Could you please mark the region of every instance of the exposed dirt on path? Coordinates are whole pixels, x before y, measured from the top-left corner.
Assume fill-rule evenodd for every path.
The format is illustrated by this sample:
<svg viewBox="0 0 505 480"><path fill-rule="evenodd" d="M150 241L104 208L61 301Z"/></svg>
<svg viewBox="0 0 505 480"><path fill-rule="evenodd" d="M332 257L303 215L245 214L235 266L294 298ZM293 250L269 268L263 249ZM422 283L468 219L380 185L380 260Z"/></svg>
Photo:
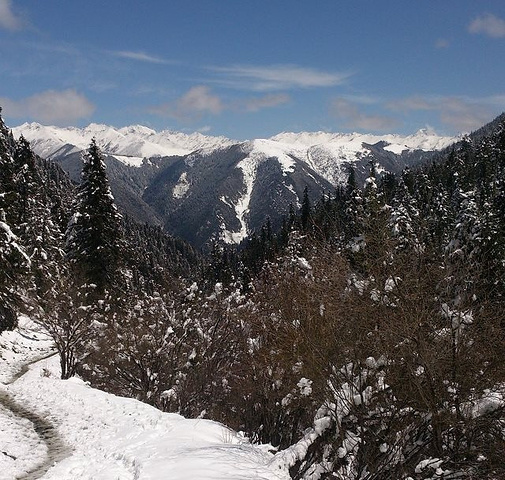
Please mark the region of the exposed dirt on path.
<svg viewBox="0 0 505 480"><path fill-rule="evenodd" d="M15 416L30 421L41 442L45 444L47 449L46 459L21 476L16 477L19 480L36 480L40 478L54 465L70 455L71 449L64 444L56 429L52 423L35 412L27 408L17 401L14 396L4 390L0 390L0 404ZM10 385L23 376L29 369L30 365L55 354L51 354L39 358L22 366L4 385ZM15 460L8 452L0 452L0 454L8 455Z"/></svg>

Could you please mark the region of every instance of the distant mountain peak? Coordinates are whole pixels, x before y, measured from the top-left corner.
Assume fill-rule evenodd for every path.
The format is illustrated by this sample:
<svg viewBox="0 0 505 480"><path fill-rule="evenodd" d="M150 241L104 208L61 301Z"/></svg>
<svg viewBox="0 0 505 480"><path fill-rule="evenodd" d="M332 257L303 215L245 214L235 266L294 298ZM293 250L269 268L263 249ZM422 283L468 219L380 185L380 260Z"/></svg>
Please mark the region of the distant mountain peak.
<svg viewBox="0 0 505 480"><path fill-rule="evenodd" d="M141 125L131 125L129 126L123 127L118 130L119 132L125 134L123 135L133 134L137 134L145 136L149 136L154 135L158 132L148 127Z"/></svg>
<svg viewBox="0 0 505 480"><path fill-rule="evenodd" d="M141 159L158 156L183 156L199 150L211 150L226 147L239 142L220 136L208 136L198 132L188 134L169 130L158 131L142 125L132 125L118 128L94 122L83 128L46 126L35 123L25 123L13 129L15 136L22 135L31 142L35 151L42 156L50 158L62 148L70 145L81 150L85 150L94 136L105 154L113 155L131 165L134 158L138 159L132 164L141 165ZM384 149L399 154L406 150L421 150L428 151L443 149L458 139L454 137L439 136L428 126L411 135L403 136L395 134L377 135L354 133L310 132L283 132L266 139L255 139L240 143L243 149L264 153L266 155L287 155L292 154L310 157L310 151L316 149L325 151L335 157L349 159L366 153L367 145L375 145L379 142L385 142Z"/></svg>
<svg viewBox="0 0 505 480"><path fill-rule="evenodd" d="M102 150L104 154L115 156L121 161L130 165L140 165L143 158L147 158L159 156L182 156L197 150L207 148L215 148L234 143L225 137L216 137L206 136L200 133L187 134L165 130L161 132L157 132L151 128L140 125L135 125L119 128L96 123L92 123L83 128L69 127L44 126L37 123L26 123L13 129L14 136L22 135L30 142L37 153L46 158L50 158L63 148L69 145L84 151L89 145L92 138L96 139L98 145Z"/></svg>

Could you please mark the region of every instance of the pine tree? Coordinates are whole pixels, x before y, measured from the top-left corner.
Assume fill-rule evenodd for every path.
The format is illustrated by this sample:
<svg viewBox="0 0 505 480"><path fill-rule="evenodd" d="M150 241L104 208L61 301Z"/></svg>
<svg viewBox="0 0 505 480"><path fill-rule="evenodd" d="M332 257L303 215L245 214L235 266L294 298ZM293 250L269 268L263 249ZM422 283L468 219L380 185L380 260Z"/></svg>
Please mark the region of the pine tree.
<svg viewBox="0 0 505 480"><path fill-rule="evenodd" d="M11 134L6 127L0 115L0 331L15 328L17 321L17 314L21 306L20 292L25 274L30 264L30 260L14 231L16 215L13 206L17 204L18 196L16 190L14 175L15 171L13 158L14 142Z"/></svg>
<svg viewBox="0 0 505 480"><path fill-rule="evenodd" d="M120 259L121 240L120 219L108 182L104 160L94 138L87 152L83 157L84 162L82 174L82 181L78 192L73 216L70 220L66 236L66 252L76 279L82 285L93 286L98 294L102 294L116 283Z"/></svg>
<svg viewBox="0 0 505 480"><path fill-rule="evenodd" d="M83 180L79 188L73 208L73 215L68 224L65 241L66 258L69 262L69 268L60 273L59 287L56 291L55 301L60 306L45 317L45 326L52 336L60 356L62 378L68 378L76 373L84 364L97 340L108 321L114 321L114 311L116 306L111 295L120 284L119 277L120 256L123 245L120 224L120 216L115 206L106 175L105 164L101 153L94 139L83 158L84 162L82 176Z"/></svg>
<svg viewBox="0 0 505 480"><path fill-rule="evenodd" d="M300 221L301 219L301 227L303 231L307 231L309 228L311 217L312 209L307 186L304 187L303 195L300 214L301 216Z"/></svg>
<svg viewBox="0 0 505 480"><path fill-rule="evenodd" d="M1 116L0 117L0 208L3 212L5 217L3 220L12 225L14 221L14 216L12 212L12 206L16 201L15 196L14 163L13 157L14 147L14 141L11 134L5 125Z"/></svg>
<svg viewBox="0 0 505 480"><path fill-rule="evenodd" d="M16 237L9 226L5 221L5 216L0 209L0 331L12 329L17 325L17 315L20 305L19 291L20 280L30 265L30 261L23 249L19 244Z"/></svg>
<svg viewBox="0 0 505 480"><path fill-rule="evenodd" d="M343 220L344 233L343 239L347 247L354 251L359 251L360 245L363 241L364 219L364 204L363 195L356 183L355 172L353 168L350 168L348 178L345 190Z"/></svg>
<svg viewBox="0 0 505 480"><path fill-rule="evenodd" d="M17 216L17 233L25 246L30 257L32 267L29 282L31 300L38 311L38 316L34 309L32 317L40 316L41 321L48 315L55 313L60 307L57 300L62 291L61 280L68 267L64 260L63 243L63 232L61 227L58 223L59 209L64 208L65 198L64 188L51 180L51 166L49 162L42 161L35 155L27 141L22 136L16 143L16 148L14 154L14 162L16 170L15 178L18 195ZM59 205L56 209L53 198L58 198Z"/></svg>
<svg viewBox="0 0 505 480"><path fill-rule="evenodd" d="M395 194L391 201L391 209L389 217L389 225L395 241L397 251L410 250L418 251L422 248L420 243L419 234L419 211L415 200L408 188L403 176L396 188Z"/></svg>
<svg viewBox="0 0 505 480"><path fill-rule="evenodd" d="M35 211L45 201L42 197L42 182L39 170L36 164L36 157L32 150L28 141L22 135L15 145L13 158L14 176L13 178L17 195L15 208L16 222L18 226L19 232L23 232L24 236L32 236L29 231L38 227L32 223Z"/></svg>

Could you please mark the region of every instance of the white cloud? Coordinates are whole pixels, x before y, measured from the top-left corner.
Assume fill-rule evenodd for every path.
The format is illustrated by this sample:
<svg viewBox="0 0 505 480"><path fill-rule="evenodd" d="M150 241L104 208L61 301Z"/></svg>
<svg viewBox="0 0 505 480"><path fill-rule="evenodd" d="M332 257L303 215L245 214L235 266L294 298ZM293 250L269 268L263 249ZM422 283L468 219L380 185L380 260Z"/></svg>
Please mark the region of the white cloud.
<svg viewBox="0 0 505 480"><path fill-rule="evenodd" d="M244 65L237 65L228 67L215 67L211 69L225 77L218 80L219 83L228 86L241 89L261 91L270 91L300 88L329 87L343 84L351 74L347 73L333 72L326 72L314 69L293 65L250 66Z"/></svg>
<svg viewBox="0 0 505 480"><path fill-rule="evenodd" d="M45 123L67 124L79 119L88 117L95 111L95 106L83 95L72 89L61 91L49 90L18 101L5 98L0 98L0 104L3 105L5 115L15 118L21 118L25 117Z"/></svg>
<svg viewBox="0 0 505 480"><path fill-rule="evenodd" d="M23 26L23 22L20 17L13 12L11 0L0 0L0 27L12 31L21 29Z"/></svg>
<svg viewBox="0 0 505 480"><path fill-rule="evenodd" d="M473 104L457 98L446 98L439 109L441 122L460 132L470 132L480 127L491 120L493 115L490 110L483 105Z"/></svg>
<svg viewBox="0 0 505 480"><path fill-rule="evenodd" d="M223 109L223 105L219 97L210 93L210 89L205 86L197 86L192 88L182 97L178 100L178 105L183 111L208 112L214 114L220 113Z"/></svg>
<svg viewBox="0 0 505 480"><path fill-rule="evenodd" d="M113 51L112 54L118 57L144 62L158 64L166 64L171 63L166 60L159 57L150 55L143 52L127 51Z"/></svg>
<svg viewBox="0 0 505 480"><path fill-rule="evenodd" d="M408 112L409 111L433 111L438 113L441 122L456 132L470 132L480 127L491 120L500 110L505 108L505 95L498 96L476 98L449 96L413 96L391 102L386 106L392 110Z"/></svg>
<svg viewBox="0 0 505 480"><path fill-rule="evenodd" d="M211 93L210 89L206 86L195 86L174 102L168 103L149 109L150 113L171 117L184 121L199 119L205 114L218 114L222 112L225 107L222 101L218 96Z"/></svg>
<svg viewBox="0 0 505 480"><path fill-rule="evenodd" d="M331 111L334 116L343 121L346 127L368 131L387 131L397 126L398 122L394 119L390 117L382 115L367 114L361 110L359 104L343 98L337 98L332 101L331 106Z"/></svg>
<svg viewBox="0 0 505 480"><path fill-rule="evenodd" d="M435 110L437 106L438 100L435 99L438 97L414 96L404 98L392 101L387 104L388 108L395 111L403 111L405 112L413 110L413 111L422 110Z"/></svg>
<svg viewBox="0 0 505 480"><path fill-rule="evenodd" d="M505 38L505 20L502 19L490 13L486 13L474 19L470 24L468 28L469 32L476 34L480 33L484 34L493 38Z"/></svg>
<svg viewBox="0 0 505 480"><path fill-rule="evenodd" d="M195 86L175 101L166 103L149 109L148 112L158 115L171 117L181 121L195 121L201 119L203 115L208 114L216 115L226 110L242 112L256 112L266 108L271 108L289 102L291 98L286 94L268 94L260 97L248 98L226 103L207 86Z"/></svg>

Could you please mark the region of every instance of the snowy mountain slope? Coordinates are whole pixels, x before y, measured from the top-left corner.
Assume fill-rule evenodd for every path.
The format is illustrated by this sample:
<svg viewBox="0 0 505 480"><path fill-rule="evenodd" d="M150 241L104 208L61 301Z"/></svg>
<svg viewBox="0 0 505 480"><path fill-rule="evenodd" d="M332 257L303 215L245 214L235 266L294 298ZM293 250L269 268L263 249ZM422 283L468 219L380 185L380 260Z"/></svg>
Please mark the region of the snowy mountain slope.
<svg viewBox="0 0 505 480"><path fill-rule="evenodd" d="M457 138L438 136L434 131L427 129L422 129L414 134L406 136L394 134L377 135L354 133L302 132L298 133L284 132L270 138L272 140L302 147L324 146L329 150L333 151L335 155L344 155L355 154L360 151L363 151L362 144L375 144L381 141L386 141L388 145L385 149L398 154L405 150L422 150L429 151L442 149L454 142Z"/></svg>
<svg viewBox="0 0 505 480"><path fill-rule="evenodd" d="M223 425L209 420L187 419L175 414L168 414L135 400L118 397L91 388L82 381L75 378L63 381L58 378L58 358L54 356L32 365L27 373L13 383L1 388L27 410L32 410L52 424L68 450L53 466L52 458L46 459L47 450L28 421L19 419L6 409L0 408L0 479L22 478L37 465L46 462L48 470L40 478L48 480L109 480L113 478L137 480L158 479L185 480L189 478L205 480L289 480L288 472L279 466L266 446L251 445L247 440ZM24 338L21 331L5 332L0 338L2 358L2 372L8 358L11 369L27 362L33 353L32 348L43 342L39 333L32 331L26 318L21 322ZM10 374L2 375L2 381L9 382Z"/></svg>
<svg viewBox="0 0 505 480"><path fill-rule="evenodd" d="M187 240L198 247L209 246L209 242L216 240L226 243L238 243L255 230L262 226L269 216L274 227L279 225L281 216L288 212L290 203L296 207L302 197L305 186L309 187L313 201L323 193L332 189L332 185L292 154L286 154L278 149L275 141L256 140L204 153L200 151L179 159L160 171L146 189L142 198L163 219L166 230Z"/></svg>
<svg viewBox="0 0 505 480"><path fill-rule="evenodd" d="M26 123L13 129L15 137L23 135L31 144L35 152L43 158L54 158L72 152L87 149L93 136L105 154L115 156L121 161L130 165L139 166L143 158L149 158L159 156L182 156L201 149L217 149L239 143L224 137L215 137L194 133L190 135L165 130L160 132L138 125L125 127L118 129L107 125L91 124L84 128L45 126L35 123ZM399 155L403 152L419 150L430 151L443 149L458 139L454 137L442 137L427 129L423 129L412 135L402 136L393 134L380 136L376 135L354 133L350 134L317 132L304 132L296 133L284 132L267 139L252 140L260 150L262 145L273 154L288 155L292 153L308 162L309 166L324 175L326 168L344 161L354 161L369 153L368 145L374 145L385 141L384 150ZM324 158L321 162L319 152L324 152Z"/></svg>
<svg viewBox="0 0 505 480"><path fill-rule="evenodd" d="M238 198L233 198L222 196L220 200L234 211L241 228L235 231L228 230L223 222L220 227L220 239L229 244L239 243L247 237L253 230L250 226L249 218L251 214L251 209L254 210L253 193L257 193L262 190L262 184L267 183L265 176L257 176L267 166L268 162L272 163L271 168L281 171L276 180L269 182L270 187L275 184L275 191L280 197L291 194L291 204L298 206L301 192L295 186L290 176L297 170L298 161L294 155L300 153L288 145L283 145L271 140L263 140L259 139L241 144L241 151L247 156L236 164L235 169L239 169L242 173L242 187ZM263 198L269 194L264 191L256 197ZM318 186L321 182L309 174Z"/></svg>
<svg viewBox="0 0 505 480"><path fill-rule="evenodd" d="M195 165L207 165L207 169L201 172L207 182L212 180L216 192L220 190L219 183L212 174L213 164L228 165L228 178L235 177L237 168L241 173L241 182L234 182L235 189L210 198L213 192L206 192L206 198L211 201L219 222L217 238L226 243L239 243L262 224L268 216L275 224L279 216L287 212L290 204L299 208L304 187L308 185L313 201L319 199L324 192L331 192L334 186L346 180L350 164L355 168L357 178L362 181L368 173L370 158L379 166L379 170L400 171L406 164L401 155L407 155L415 149L431 150L449 145L455 139L439 137L423 130L416 135L408 137L390 135L384 140L377 136L355 134L351 135L318 133L282 134L270 139L257 139L236 145L235 163L221 161L227 154L224 149L204 152L195 152L185 159L185 165L194 169L182 171L172 192L178 203L176 208L180 208L189 197L197 195ZM208 158L215 158L210 163Z"/></svg>
<svg viewBox="0 0 505 480"><path fill-rule="evenodd" d="M348 175L347 167L374 154L379 164L388 159L394 161L399 156L406 156L410 153L417 151L429 152L443 149L457 141L458 137L446 137L438 136L432 130L423 129L412 135L404 136L393 134L381 136L377 135L353 133L349 134L320 132L280 133L270 139L274 141L297 148L309 165L318 173L335 185L344 181ZM386 169L391 170L392 164ZM405 165L400 162L401 168Z"/></svg>

